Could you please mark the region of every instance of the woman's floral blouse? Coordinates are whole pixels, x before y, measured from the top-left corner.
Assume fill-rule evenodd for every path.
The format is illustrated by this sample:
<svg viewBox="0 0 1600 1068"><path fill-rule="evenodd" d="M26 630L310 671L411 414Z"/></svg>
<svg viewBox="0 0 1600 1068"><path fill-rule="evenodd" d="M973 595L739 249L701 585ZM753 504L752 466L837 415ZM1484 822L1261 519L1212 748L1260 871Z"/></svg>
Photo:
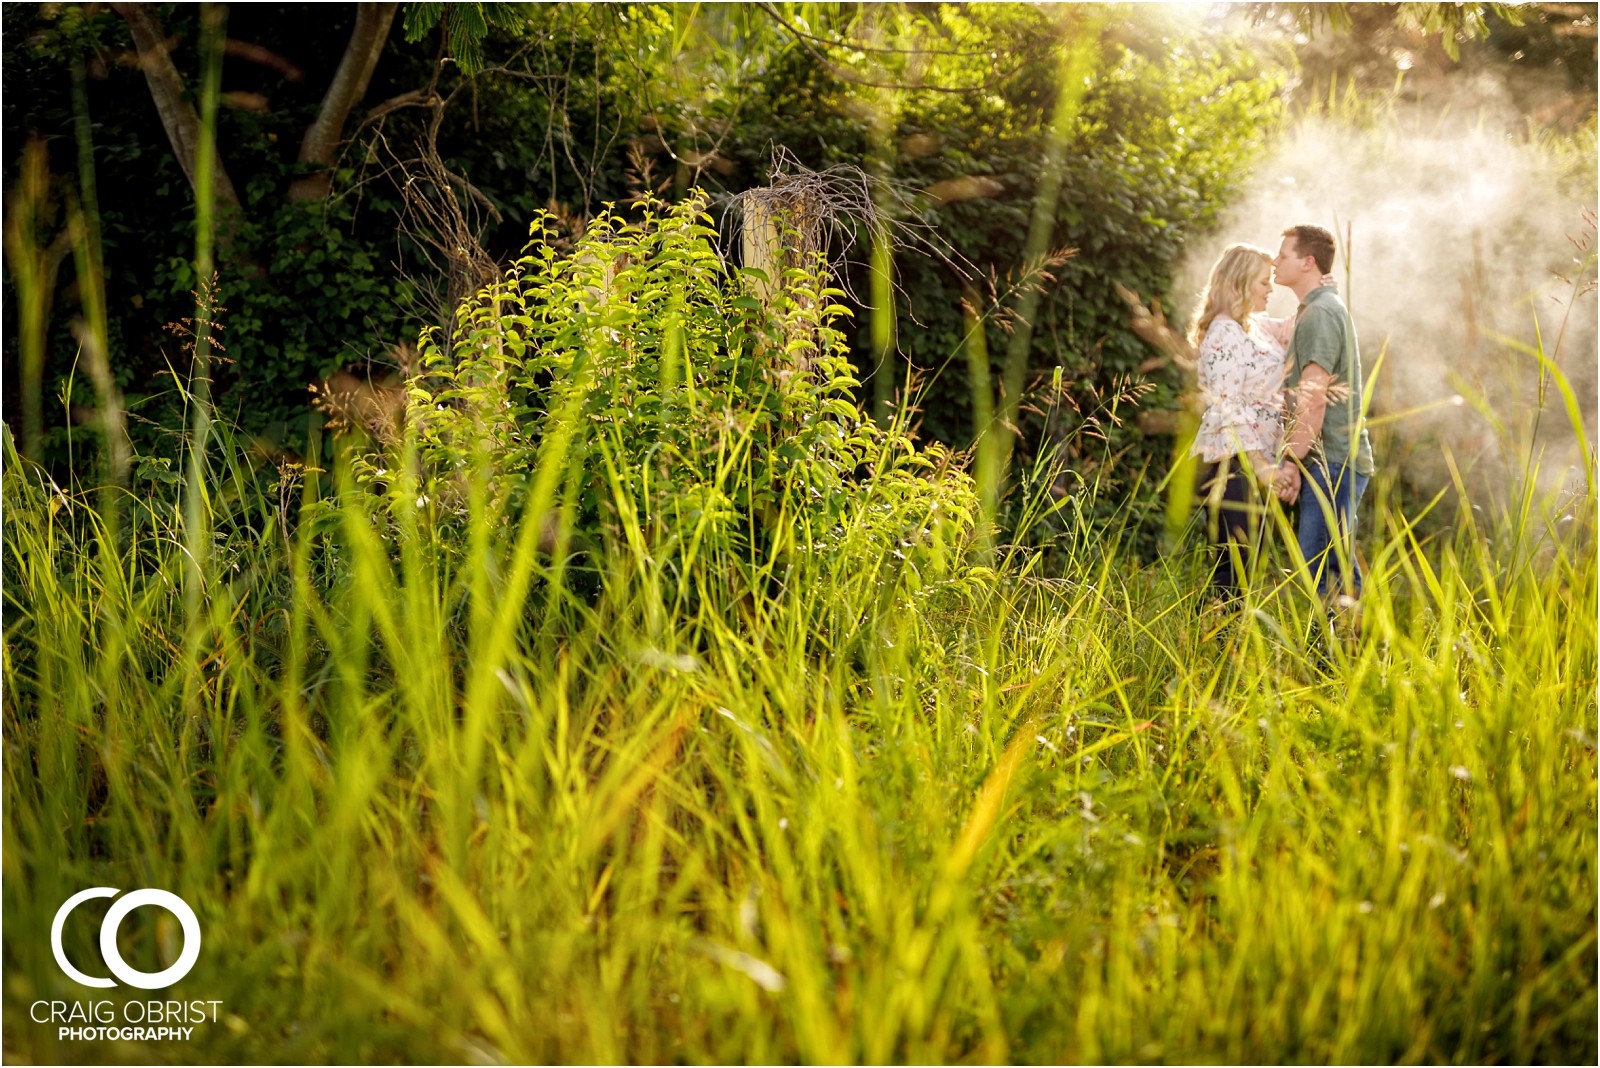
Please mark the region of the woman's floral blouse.
<svg viewBox="0 0 1600 1068"><path fill-rule="evenodd" d="M1278 322L1259 320L1248 330L1230 317L1219 316L1212 321L1200 345L1198 360L1199 385L1206 407L1191 454L1211 463L1237 453L1259 451L1275 461L1282 438L1285 347L1276 336Z"/></svg>

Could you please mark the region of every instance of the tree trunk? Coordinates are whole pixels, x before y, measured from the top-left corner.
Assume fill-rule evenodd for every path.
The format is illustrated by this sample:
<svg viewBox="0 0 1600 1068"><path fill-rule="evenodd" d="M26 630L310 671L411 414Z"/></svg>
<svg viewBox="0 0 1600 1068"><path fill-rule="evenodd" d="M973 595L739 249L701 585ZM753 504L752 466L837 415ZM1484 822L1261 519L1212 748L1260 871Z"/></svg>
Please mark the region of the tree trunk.
<svg viewBox="0 0 1600 1068"><path fill-rule="evenodd" d="M195 164L201 124L193 105L186 99L183 80L172 61L164 30L157 17L154 4L118 2L111 5L129 24L138 53L140 66L145 75L156 107L177 158L192 188L195 184ZM216 204L224 218L239 207L238 196L219 157L213 160L213 187Z"/></svg>
<svg viewBox="0 0 1600 1068"><path fill-rule="evenodd" d="M334 78L323 99L318 116L305 133L298 157L300 164L315 166L317 170L295 179L289 190L290 200L314 200L326 197L332 185L328 169L332 163L350 112L363 97L391 28L399 3L358 3L356 23Z"/></svg>

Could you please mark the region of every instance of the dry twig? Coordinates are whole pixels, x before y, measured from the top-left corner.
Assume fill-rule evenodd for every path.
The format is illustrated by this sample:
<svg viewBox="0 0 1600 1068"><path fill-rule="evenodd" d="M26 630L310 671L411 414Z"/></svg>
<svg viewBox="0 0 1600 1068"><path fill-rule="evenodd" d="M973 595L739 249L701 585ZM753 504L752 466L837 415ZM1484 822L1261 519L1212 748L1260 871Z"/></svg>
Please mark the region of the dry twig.
<svg viewBox="0 0 1600 1068"><path fill-rule="evenodd" d="M933 257L953 269L963 282L975 276L978 270L940 235L934 225L923 220L915 205L916 192L900 184L872 176L857 166L841 164L818 171L806 167L786 147L773 148L768 185L744 191L727 201L722 224L729 245L740 242L751 222L773 220L783 232L786 267L811 263L821 256L835 283L857 303L863 303L849 283L850 254L864 238Z"/></svg>

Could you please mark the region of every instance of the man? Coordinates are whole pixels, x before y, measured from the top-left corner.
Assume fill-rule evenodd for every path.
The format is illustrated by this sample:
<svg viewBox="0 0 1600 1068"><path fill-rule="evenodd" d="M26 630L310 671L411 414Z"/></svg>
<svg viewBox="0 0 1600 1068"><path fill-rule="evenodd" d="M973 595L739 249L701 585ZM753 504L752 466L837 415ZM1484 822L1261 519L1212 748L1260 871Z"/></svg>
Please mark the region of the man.
<svg viewBox="0 0 1600 1068"><path fill-rule="evenodd" d="M1300 550L1323 597L1335 592L1352 599L1360 596L1362 578L1355 556L1356 509L1375 467L1362 417L1363 372L1354 325L1336 289L1321 282L1333 265L1335 242L1333 234L1320 227L1299 224L1283 232L1281 246L1273 265L1274 281L1294 291L1300 301L1290 345L1287 384L1296 400L1286 449L1296 464L1283 464L1277 488L1285 500L1299 499L1298 539Z"/></svg>

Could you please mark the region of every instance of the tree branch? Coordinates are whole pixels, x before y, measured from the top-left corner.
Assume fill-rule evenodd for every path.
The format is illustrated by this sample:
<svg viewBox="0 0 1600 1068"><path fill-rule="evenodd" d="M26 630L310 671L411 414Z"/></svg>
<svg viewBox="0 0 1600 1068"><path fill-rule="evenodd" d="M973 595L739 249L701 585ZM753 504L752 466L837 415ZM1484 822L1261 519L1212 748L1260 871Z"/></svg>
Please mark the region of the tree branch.
<svg viewBox="0 0 1600 1068"><path fill-rule="evenodd" d="M154 3L112 3L113 8L129 24L138 53L139 64L145 75L156 107L175 154L192 188L195 183L195 162L200 133L200 119L192 104L186 99L183 80L172 61L164 31L157 17ZM213 187L217 205L224 210L239 208L237 195L221 159L213 162Z"/></svg>
<svg viewBox="0 0 1600 1068"><path fill-rule="evenodd" d="M398 2L358 3L356 23L332 82L324 96L318 116L305 133L299 153L299 163L317 168L293 181L288 194L291 200L315 200L327 197L331 183L328 168L332 162L350 112L365 93L399 6Z"/></svg>

